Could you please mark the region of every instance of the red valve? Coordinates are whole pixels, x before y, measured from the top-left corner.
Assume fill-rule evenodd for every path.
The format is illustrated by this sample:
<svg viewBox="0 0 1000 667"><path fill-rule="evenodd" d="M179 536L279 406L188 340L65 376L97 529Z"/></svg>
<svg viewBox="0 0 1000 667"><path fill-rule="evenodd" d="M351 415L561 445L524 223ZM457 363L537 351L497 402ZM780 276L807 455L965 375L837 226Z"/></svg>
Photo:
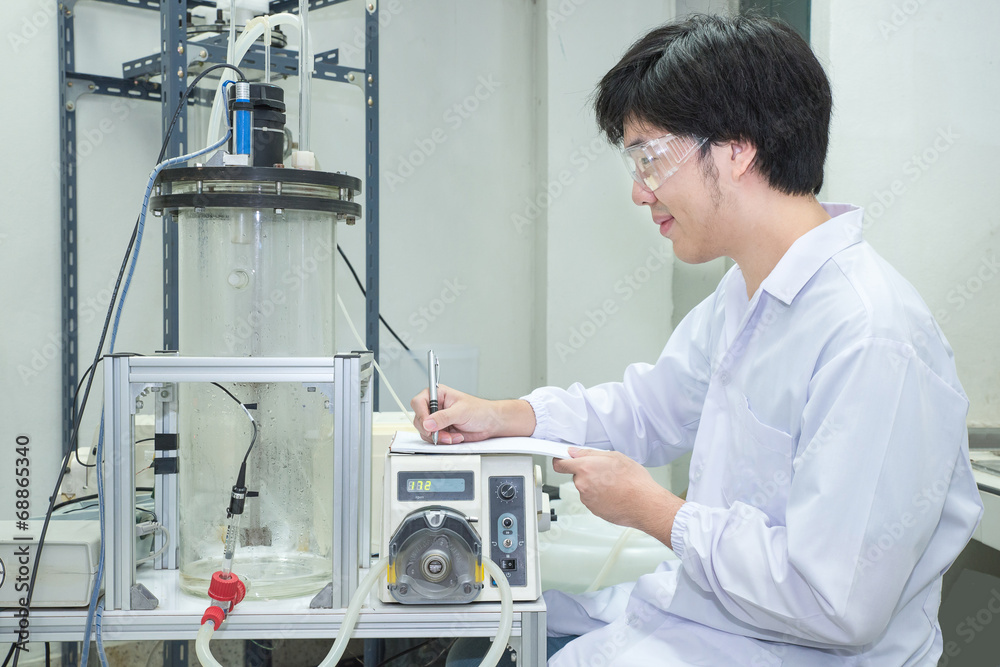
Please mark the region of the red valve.
<svg viewBox="0 0 1000 667"><path fill-rule="evenodd" d="M202 625L208 621L212 621L216 630L218 630L226 616L226 612L218 606L212 605L207 608L201 620Z"/></svg>
<svg viewBox="0 0 1000 667"><path fill-rule="evenodd" d="M238 603L244 599L246 594L246 585L234 574L230 573L227 578L221 571L217 571L212 576L208 592L209 596L215 603L206 610L201 620L202 625L209 620L213 621L215 628L219 628L226 617Z"/></svg>

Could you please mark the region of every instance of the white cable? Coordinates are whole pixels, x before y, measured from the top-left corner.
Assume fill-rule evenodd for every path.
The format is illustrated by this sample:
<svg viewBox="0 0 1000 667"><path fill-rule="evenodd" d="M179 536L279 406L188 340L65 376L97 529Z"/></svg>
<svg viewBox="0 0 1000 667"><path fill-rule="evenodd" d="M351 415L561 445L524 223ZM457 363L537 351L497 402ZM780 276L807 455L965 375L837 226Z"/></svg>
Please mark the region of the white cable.
<svg viewBox="0 0 1000 667"><path fill-rule="evenodd" d="M387 377L375 359L373 353L373 363L381 378L401 411L412 421L416 416L405 408L402 402L392 387ZM338 292L336 298L340 308L346 319L351 330L359 344L364 348L366 344L361 337L352 320Z"/></svg>
<svg viewBox="0 0 1000 667"><path fill-rule="evenodd" d="M511 590L505 574L491 559L487 558L483 560L486 570L497 583L501 598L501 614L497 634L489 651L480 663L481 667L495 667L506 651L512 626L513 614L513 599Z"/></svg>
<svg viewBox="0 0 1000 667"><path fill-rule="evenodd" d="M158 524L154 527L164 534L164 543L162 547L154 553L150 554L150 555L136 561L137 565L147 562L154 559L163 554L170 545L171 535L168 529L164 525Z"/></svg>
<svg viewBox="0 0 1000 667"><path fill-rule="evenodd" d="M224 667L214 657L211 652L209 647L209 643L215 630L214 621L209 620L202 624L197 634L196 641L196 654L198 659L203 667Z"/></svg>
<svg viewBox="0 0 1000 667"><path fill-rule="evenodd" d="M633 528L625 528L611 549L605 561L595 578L592 584L586 590L587 593L597 591L603 584L608 574L617 561L619 556L625 545L634 532Z"/></svg>

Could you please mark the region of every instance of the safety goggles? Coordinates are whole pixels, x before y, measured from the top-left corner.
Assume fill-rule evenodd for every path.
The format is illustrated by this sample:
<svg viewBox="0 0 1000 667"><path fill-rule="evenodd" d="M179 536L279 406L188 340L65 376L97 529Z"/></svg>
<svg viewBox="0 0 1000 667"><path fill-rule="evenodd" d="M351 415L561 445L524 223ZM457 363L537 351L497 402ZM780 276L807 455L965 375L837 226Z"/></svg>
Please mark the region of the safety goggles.
<svg viewBox="0 0 1000 667"><path fill-rule="evenodd" d="M668 135L639 144L622 148L622 156L627 169L634 180L642 187L652 191L656 190L679 169L680 165L707 141L706 139Z"/></svg>

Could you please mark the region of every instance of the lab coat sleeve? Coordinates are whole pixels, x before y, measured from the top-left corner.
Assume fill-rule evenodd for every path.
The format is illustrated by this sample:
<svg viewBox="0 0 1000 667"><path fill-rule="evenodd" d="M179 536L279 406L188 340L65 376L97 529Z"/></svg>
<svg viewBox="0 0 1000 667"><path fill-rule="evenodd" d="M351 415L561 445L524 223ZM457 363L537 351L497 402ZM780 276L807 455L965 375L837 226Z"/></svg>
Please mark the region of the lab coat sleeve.
<svg viewBox="0 0 1000 667"><path fill-rule="evenodd" d="M640 363L629 365L622 381L602 384L587 388L577 382L567 389L548 387L537 389L524 398L532 405L536 420L535 437L619 451L645 465L663 465L692 448L711 372L709 358L716 296L712 295L691 311L677 327L655 364Z"/></svg>
<svg viewBox="0 0 1000 667"><path fill-rule="evenodd" d="M838 355L813 376L794 457L784 525L776 525L761 510L736 501L730 508L714 508L694 503L685 504L675 518L671 537L675 553L682 559L682 581L672 599L659 601L671 612L730 632L793 643L858 647L876 640L887 626L905 590L925 588L949 566L972 533L982 510L974 486L968 488L965 418L969 402L932 372L907 344L871 338ZM950 539L938 534L931 551L927 547L938 526L948 524ZM915 573L915 564L926 552L931 562ZM684 600L683 583L691 589Z"/></svg>

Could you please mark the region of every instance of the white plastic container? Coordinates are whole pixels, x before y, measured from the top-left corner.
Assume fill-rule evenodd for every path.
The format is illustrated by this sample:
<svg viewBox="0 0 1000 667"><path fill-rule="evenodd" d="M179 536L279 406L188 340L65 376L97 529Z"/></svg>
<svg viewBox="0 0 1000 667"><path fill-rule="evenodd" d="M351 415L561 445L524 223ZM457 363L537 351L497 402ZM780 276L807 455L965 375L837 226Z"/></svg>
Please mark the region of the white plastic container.
<svg viewBox="0 0 1000 667"><path fill-rule="evenodd" d="M550 530L539 534L539 544L542 584L544 590L555 589L570 593L582 593L593 585L626 528L609 523L592 514L579 500L579 494L571 481L560 485L560 499L550 502L559 519L551 524ZM621 547L598 587L602 587L633 581L642 575L651 573L663 561L677 559L672 551L659 541L639 531L631 530L625 544Z"/></svg>

